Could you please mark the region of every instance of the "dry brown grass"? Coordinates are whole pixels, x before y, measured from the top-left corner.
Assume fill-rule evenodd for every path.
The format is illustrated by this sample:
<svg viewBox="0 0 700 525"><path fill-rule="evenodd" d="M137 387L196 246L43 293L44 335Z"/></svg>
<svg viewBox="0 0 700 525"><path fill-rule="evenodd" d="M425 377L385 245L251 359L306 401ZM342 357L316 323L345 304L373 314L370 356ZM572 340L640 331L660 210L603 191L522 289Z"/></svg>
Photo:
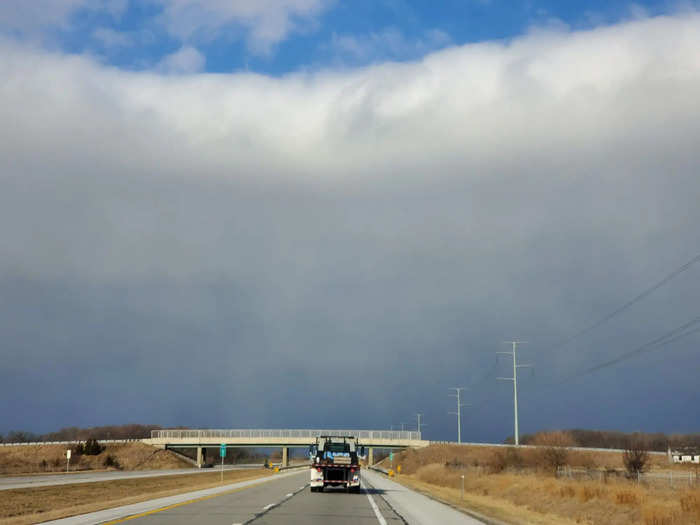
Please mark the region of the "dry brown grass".
<svg viewBox="0 0 700 525"><path fill-rule="evenodd" d="M700 524L700 490L678 491L667 486L659 487L641 485L617 476L601 477L599 481L588 480L584 481L555 477L546 469L539 470L536 451L525 449L516 453L479 447L464 447L440 445L421 450L406 451L394 457L394 466L401 464L404 475L398 477L398 481L412 485L459 505L461 475L465 476L464 482L467 505L485 514L513 523L586 523L592 525L620 525L634 523L649 525L681 525ZM592 462L602 455L608 468L621 467L621 454L617 453L616 464L607 453L594 453L593 457L576 454L574 450L568 459L575 464L581 460ZM532 517L523 518L525 511L548 517L536 522ZM520 471L512 469L513 465L521 465Z"/></svg>
<svg viewBox="0 0 700 525"><path fill-rule="evenodd" d="M197 490L209 488L221 485L219 471L210 473L121 480L54 486L5 490L0 493L0 522L9 525L22 525L70 516ZM257 469L255 470L233 470L224 472L224 483L230 483L273 475L269 470Z"/></svg>
<svg viewBox="0 0 700 525"><path fill-rule="evenodd" d="M394 463L402 465L403 473L412 474L421 466L429 464L448 464L455 467L479 467L485 470L498 471L502 465L504 470L515 467L549 470L549 466L543 462L541 450L526 448L517 449L506 447L446 445L432 445L423 449L405 451L395 456ZM566 464L571 467L613 472L617 471L622 472L624 468L621 452L611 452L568 450ZM670 465L665 455L650 455L650 465L652 470L665 469L689 470L691 467L679 465ZM388 458L381 463L387 466Z"/></svg>
<svg viewBox="0 0 700 525"><path fill-rule="evenodd" d="M71 457L71 471L96 470L105 470L104 463L107 456L111 455L124 470L170 469L191 467L190 464L168 451L156 449L148 445L138 442L106 444L106 448L101 454L93 456L84 455ZM66 445L29 445L25 446L0 447L0 474L7 475L38 473L65 472L66 466Z"/></svg>

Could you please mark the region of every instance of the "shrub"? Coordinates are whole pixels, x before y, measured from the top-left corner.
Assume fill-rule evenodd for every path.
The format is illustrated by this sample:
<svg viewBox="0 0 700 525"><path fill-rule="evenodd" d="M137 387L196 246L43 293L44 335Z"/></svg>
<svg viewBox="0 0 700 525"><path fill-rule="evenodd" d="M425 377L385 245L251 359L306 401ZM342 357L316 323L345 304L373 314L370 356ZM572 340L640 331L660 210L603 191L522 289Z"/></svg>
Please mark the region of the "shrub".
<svg viewBox="0 0 700 525"><path fill-rule="evenodd" d="M633 477L643 472L647 469L649 460L648 445L646 439L639 435L635 435L627 441L627 443L623 452L623 462L629 477Z"/></svg>
<svg viewBox="0 0 700 525"><path fill-rule="evenodd" d="M513 448L509 448L505 451L499 450L493 453L489 465L492 471L496 473L501 472L507 469L521 469L524 463L523 458L517 449Z"/></svg>
<svg viewBox="0 0 700 525"><path fill-rule="evenodd" d="M450 469L463 469L465 465L464 464L461 460L457 458L453 458L452 460L448 461L445 463L445 467L449 468Z"/></svg>
<svg viewBox="0 0 700 525"><path fill-rule="evenodd" d="M84 454L85 450L84 444L80 442L77 443L71 447L71 450L72 456L80 456Z"/></svg>
<svg viewBox="0 0 700 525"><path fill-rule="evenodd" d="M99 455L106 448L99 444L98 440L91 438L86 441L83 454L88 455Z"/></svg>
<svg viewBox="0 0 700 525"><path fill-rule="evenodd" d="M552 472L556 473L559 468L567 464L569 456L569 448L575 444L569 433L558 431L556 432L538 433L533 440L533 444L539 447L536 452L536 458L539 467Z"/></svg>
<svg viewBox="0 0 700 525"><path fill-rule="evenodd" d="M121 466L118 460L116 459L111 455L107 455L104 460L103 462L103 466L108 467L106 468L113 467L111 468L121 469Z"/></svg>

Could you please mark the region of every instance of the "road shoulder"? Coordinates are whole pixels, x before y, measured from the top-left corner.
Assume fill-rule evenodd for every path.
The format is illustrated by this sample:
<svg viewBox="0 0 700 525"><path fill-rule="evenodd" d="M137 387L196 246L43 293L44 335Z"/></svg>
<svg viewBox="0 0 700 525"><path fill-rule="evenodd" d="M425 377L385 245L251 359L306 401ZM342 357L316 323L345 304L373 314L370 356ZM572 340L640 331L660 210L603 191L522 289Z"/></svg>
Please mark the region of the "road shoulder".
<svg viewBox="0 0 700 525"><path fill-rule="evenodd" d="M477 519L415 491L405 486L388 479L381 474L366 469L363 473L364 480L410 525L428 523L440 523L444 525L466 525L485 525L484 521Z"/></svg>

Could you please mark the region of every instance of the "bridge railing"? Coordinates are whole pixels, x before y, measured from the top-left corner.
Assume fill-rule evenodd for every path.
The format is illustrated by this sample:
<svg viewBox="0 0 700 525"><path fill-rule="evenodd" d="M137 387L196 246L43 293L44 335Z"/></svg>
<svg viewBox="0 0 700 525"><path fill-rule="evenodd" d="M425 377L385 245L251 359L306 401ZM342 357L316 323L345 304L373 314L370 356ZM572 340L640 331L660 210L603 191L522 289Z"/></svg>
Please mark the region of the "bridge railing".
<svg viewBox="0 0 700 525"><path fill-rule="evenodd" d="M211 438L239 438L244 439L273 438L314 438L325 435L356 437L361 441L375 439L398 440L421 440L421 433L416 431L381 431L369 430L303 429L189 429L185 430L151 430L151 439L188 439Z"/></svg>

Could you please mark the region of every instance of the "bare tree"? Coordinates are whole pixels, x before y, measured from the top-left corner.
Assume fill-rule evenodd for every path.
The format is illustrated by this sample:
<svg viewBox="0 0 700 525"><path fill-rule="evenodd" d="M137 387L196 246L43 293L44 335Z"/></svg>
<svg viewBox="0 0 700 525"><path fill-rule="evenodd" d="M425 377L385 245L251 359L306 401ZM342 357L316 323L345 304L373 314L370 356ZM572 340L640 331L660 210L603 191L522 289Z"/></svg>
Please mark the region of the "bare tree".
<svg viewBox="0 0 700 525"><path fill-rule="evenodd" d="M648 468L649 456L649 445L647 440L643 435L635 434L627 440L623 453L623 462L629 477L636 476L644 471Z"/></svg>

